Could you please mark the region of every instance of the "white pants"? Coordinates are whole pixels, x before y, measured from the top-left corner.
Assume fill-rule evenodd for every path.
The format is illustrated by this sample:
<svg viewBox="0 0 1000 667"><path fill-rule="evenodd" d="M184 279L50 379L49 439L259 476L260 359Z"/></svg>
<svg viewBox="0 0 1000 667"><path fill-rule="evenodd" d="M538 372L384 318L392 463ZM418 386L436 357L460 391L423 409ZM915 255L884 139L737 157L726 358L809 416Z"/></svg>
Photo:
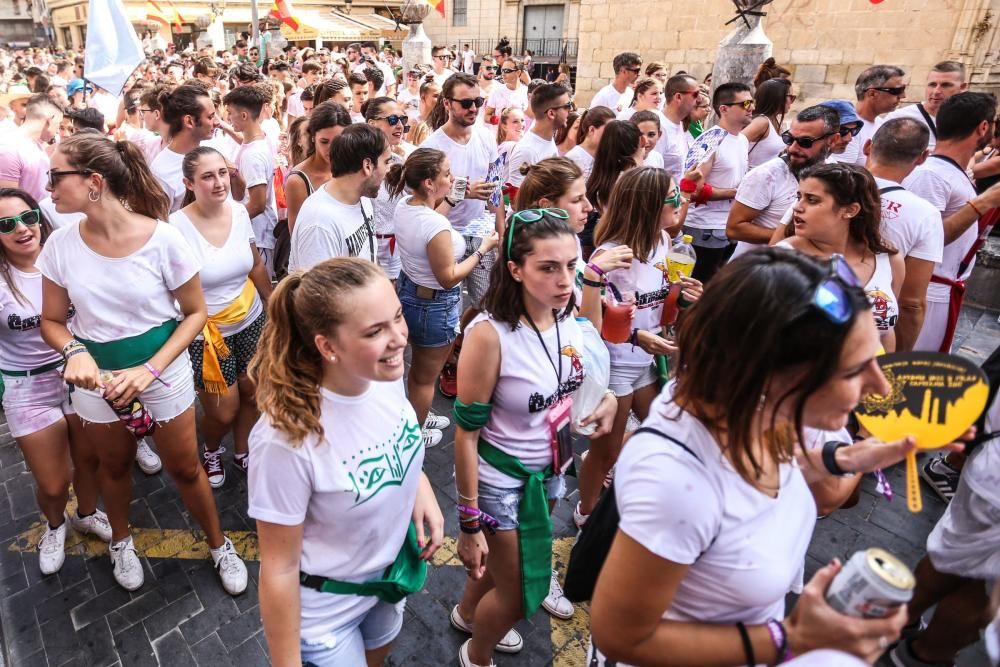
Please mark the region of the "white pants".
<svg viewBox="0 0 1000 667"><path fill-rule="evenodd" d="M924 321L916 342L914 346L914 351L927 351L938 352L945 336L948 321L949 303L927 301Z"/></svg>

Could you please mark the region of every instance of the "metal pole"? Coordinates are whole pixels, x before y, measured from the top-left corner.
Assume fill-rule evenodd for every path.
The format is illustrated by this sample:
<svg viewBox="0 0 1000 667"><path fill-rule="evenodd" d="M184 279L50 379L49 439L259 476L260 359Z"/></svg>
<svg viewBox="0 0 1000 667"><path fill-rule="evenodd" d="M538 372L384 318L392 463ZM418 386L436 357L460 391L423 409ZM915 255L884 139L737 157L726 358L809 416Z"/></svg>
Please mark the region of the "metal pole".
<svg viewBox="0 0 1000 667"><path fill-rule="evenodd" d="M258 14L257 0L250 0L251 16L251 44L260 47L259 21Z"/></svg>

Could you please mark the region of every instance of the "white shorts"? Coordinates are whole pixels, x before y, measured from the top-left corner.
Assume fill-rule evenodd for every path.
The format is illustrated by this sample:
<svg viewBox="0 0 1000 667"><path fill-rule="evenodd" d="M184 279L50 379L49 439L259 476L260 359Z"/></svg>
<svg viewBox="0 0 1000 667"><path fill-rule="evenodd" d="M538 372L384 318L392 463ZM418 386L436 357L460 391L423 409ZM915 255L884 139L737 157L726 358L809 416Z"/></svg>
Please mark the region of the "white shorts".
<svg viewBox="0 0 1000 667"><path fill-rule="evenodd" d="M638 390L657 382L657 375L653 365L639 366L619 365L611 364L610 369L609 389L614 392L615 396L620 398L631 394Z"/></svg>
<svg viewBox="0 0 1000 667"><path fill-rule="evenodd" d="M949 307L949 303L943 303L927 301L924 320L916 342L914 346L914 351L930 351L937 352L943 342L947 326Z"/></svg>
<svg viewBox="0 0 1000 667"><path fill-rule="evenodd" d="M74 409L71 405L69 389L57 368L39 375L19 377L3 375L4 389L3 406L10 432L14 438L24 437L40 431L64 419L65 415L74 414Z"/></svg>
<svg viewBox="0 0 1000 667"><path fill-rule="evenodd" d="M169 389L163 382L155 381L138 396L155 421L164 422L177 417L193 405L195 397L195 393L192 368L187 350L184 350L180 356L161 373L161 380L170 385ZM76 388L73 393L73 404L81 418L87 422L105 424L119 421L118 417L105 400L100 390L87 390Z"/></svg>

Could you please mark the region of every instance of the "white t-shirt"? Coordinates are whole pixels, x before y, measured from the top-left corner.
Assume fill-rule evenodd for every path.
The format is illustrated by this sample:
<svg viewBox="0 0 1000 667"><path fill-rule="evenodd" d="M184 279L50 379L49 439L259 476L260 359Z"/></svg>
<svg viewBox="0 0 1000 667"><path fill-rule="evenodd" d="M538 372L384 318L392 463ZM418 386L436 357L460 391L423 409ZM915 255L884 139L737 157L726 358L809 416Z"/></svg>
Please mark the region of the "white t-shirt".
<svg viewBox="0 0 1000 667"><path fill-rule="evenodd" d="M645 158L643 164L646 166L662 169L664 168L664 164L662 155L657 150L653 149Z"/></svg>
<svg viewBox="0 0 1000 667"><path fill-rule="evenodd" d="M432 75L434 80L440 88L442 88L446 80L452 76L456 71L449 69L446 68L440 75L435 73Z"/></svg>
<svg viewBox="0 0 1000 667"><path fill-rule="evenodd" d="M410 92L408 88L403 87L399 92L397 98L398 102L412 125L420 121L419 108L419 94Z"/></svg>
<svg viewBox="0 0 1000 667"><path fill-rule="evenodd" d="M286 112L287 116L294 118L306 115L304 105L301 99L302 90L301 89L288 96Z"/></svg>
<svg viewBox="0 0 1000 667"><path fill-rule="evenodd" d="M274 181L275 163L270 141L266 137L243 144L237 156L236 164L245 182L246 190L241 204L246 205L250 199L250 188L264 184L266 188L265 204L263 211L252 219L253 231L258 247L272 249L275 243L274 230L277 223L277 211L274 193Z"/></svg>
<svg viewBox="0 0 1000 667"><path fill-rule="evenodd" d="M962 170L950 161L933 156L916 168L903 182L904 187L926 200L941 213L942 220L953 214L977 196L974 187ZM975 264L975 255L961 276L957 275L962 261L978 238L978 225L974 222L960 237L944 246L942 260L935 265L933 274L950 279L968 279ZM927 299L932 302L949 303L950 286L932 283L928 285Z"/></svg>
<svg viewBox="0 0 1000 667"><path fill-rule="evenodd" d="M816 520L816 504L801 472L795 464L782 464L779 469L780 490L776 499L768 496L746 483L722 454L720 446L701 422L677 408L664 392L655 400L645 424L675 438L693 452L700 461L676 444L652 433L639 433L628 440L617 462L615 474L616 500L621 517L619 529L660 558L690 566L663 618L717 624L764 624L768 618L784 618L786 593L800 586L805 556Z"/></svg>
<svg viewBox="0 0 1000 667"><path fill-rule="evenodd" d="M931 130L919 108L917 103L900 107L882 117L882 123L897 118L908 118L916 120L928 127L930 131L929 136L928 150L933 151L936 145L936 139L935 130ZM931 116L932 121L936 119Z"/></svg>
<svg viewBox="0 0 1000 667"><path fill-rule="evenodd" d="M682 123L674 123L664 114L661 119L661 128L663 135L656 146L663 156L664 167L670 174L677 185L683 175L683 163L691 144L692 137L689 132L684 130Z"/></svg>
<svg viewBox="0 0 1000 667"><path fill-rule="evenodd" d="M396 557L406 537L419 484L424 452L415 413L406 398L402 379L394 382L373 382L365 393L350 398L321 389L320 419L325 436L320 444L314 435L294 448L265 415L259 420L250 435L250 464L248 474L249 516L262 521L289 526L303 525L302 552L299 567L303 573L358 583L378 578ZM379 601L376 597L324 593L300 586L301 637L312 642L332 639L331 632L366 613Z"/></svg>
<svg viewBox="0 0 1000 667"><path fill-rule="evenodd" d="M55 230L68 225L76 223L86 217L83 213L78 212L70 213L60 213L57 211L50 195L39 201L39 206L42 212Z"/></svg>
<svg viewBox="0 0 1000 667"><path fill-rule="evenodd" d="M514 146L510 153L508 161L508 182L518 188L524 180L525 176L521 174L520 167L525 163L533 165L546 158L558 156L558 148L553 139L544 139L532 131L527 131Z"/></svg>
<svg viewBox="0 0 1000 667"><path fill-rule="evenodd" d="M0 131L0 180L16 182L19 188L26 191L37 201L47 196L46 188L48 177L47 173L50 167L49 157L39 143L27 137L18 129Z"/></svg>
<svg viewBox="0 0 1000 667"><path fill-rule="evenodd" d="M875 255L875 270L872 276L863 288L871 304L876 326L881 336L893 330L898 319L899 311L898 301L892 288L893 274L889 256L886 252Z"/></svg>
<svg viewBox="0 0 1000 667"><path fill-rule="evenodd" d="M402 198L397 205L394 218L396 223L396 247L399 252L403 271L409 279L418 285L436 290L443 289L434 275L429 262L427 246L440 232L448 231L453 248L453 257L456 262L461 261L465 255L466 245L461 235L453 229L447 218L439 213L423 205L415 206L410 204L410 196Z"/></svg>
<svg viewBox="0 0 1000 667"><path fill-rule="evenodd" d="M321 187L306 199L300 210L292 233L289 266L289 271L307 269L324 260L340 256L359 257L377 262L376 244L374 234L373 203L370 199L362 197L360 202L349 205L341 202L328 193L326 187Z"/></svg>
<svg viewBox="0 0 1000 667"><path fill-rule="evenodd" d="M528 95L526 86L518 82L517 86L513 91L506 85L495 85L487 100L485 107L489 107L494 109L497 116L501 114L503 110L513 107L523 110L527 109L529 105Z"/></svg>
<svg viewBox="0 0 1000 667"><path fill-rule="evenodd" d="M871 139L883 121L877 118L873 123L863 119L863 124L857 136L853 137L851 142L842 154L835 154L830 156L837 162L853 164L864 167L867 162L867 156L864 155L863 148L866 142Z"/></svg>
<svg viewBox="0 0 1000 667"><path fill-rule="evenodd" d="M70 331L82 338L98 342L116 341L143 333L170 320L181 320L183 316L172 292L189 281L201 268L183 235L170 224L160 222L145 245L126 257L110 258L97 254L82 240L78 223L54 231L45 244L36 264L42 274L56 284L66 289L77 312Z"/></svg>
<svg viewBox="0 0 1000 667"><path fill-rule="evenodd" d="M473 73L474 66L475 52L470 49L462 52L463 66L463 71L466 73Z"/></svg>
<svg viewBox="0 0 1000 667"><path fill-rule="evenodd" d="M170 212L173 213L181 208L186 193L186 189L183 183L183 176L182 167L184 155L174 151L168 147L164 147L153 160L150 167L152 173L166 193L170 203Z"/></svg>
<svg viewBox="0 0 1000 667"><path fill-rule="evenodd" d="M194 225L183 209L172 214L168 222L178 229L187 241L194 257L201 266L200 277L209 316L223 310L239 297L255 261L250 245L255 239L248 213L243 205L234 202L229 204L232 209L232 221L229 235L222 248L211 244ZM253 304L244 320L236 324L218 326L224 337L235 334L253 323L263 310L259 295L255 295Z"/></svg>
<svg viewBox="0 0 1000 667"><path fill-rule="evenodd" d="M589 109L599 106L603 106L609 108L617 114L618 113L628 108L631 103L634 93L632 87L626 87L625 91L620 93L609 83L592 98Z"/></svg>
<svg viewBox="0 0 1000 667"><path fill-rule="evenodd" d="M727 134L715 150L715 156L712 168L706 180L715 188L737 188L747 172L748 166L748 141L743 134ZM704 205L690 208L684 225L699 229L725 229L729 211L732 205L732 200L711 200Z"/></svg>
<svg viewBox="0 0 1000 667"><path fill-rule="evenodd" d="M10 265L9 270L13 285L21 294L23 303L16 299L10 285L0 281L0 369L9 370L28 370L38 368L61 359L61 354L45 343L41 336L42 276L41 272L25 273ZM70 316L75 312L71 305Z"/></svg>
<svg viewBox="0 0 1000 667"><path fill-rule="evenodd" d="M906 189L899 189L881 194L882 213L880 230L883 237L906 257L911 257L936 263L942 261L944 245L943 223L940 212L926 200ZM899 183L875 176L876 183L880 190L891 187L900 187Z"/></svg>
<svg viewBox="0 0 1000 667"><path fill-rule="evenodd" d="M455 143L444 131L443 127L438 129L421 144L421 148L433 148L443 151L449 159L452 174L457 177L463 176L469 179L469 183L485 179L489 166L497 157L497 145L490 129L473 126L469 140L466 144ZM451 209L447 216L455 229L464 236L487 236L495 227L495 216L486 210L486 202L467 198Z"/></svg>
<svg viewBox="0 0 1000 667"><path fill-rule="evenodd" d="M741 181L734 201L759 211L759 214L752 223L766 229L776 229L786 211L797 201L798 181L782 158L777 157L749 170ZM733 254L734 258L760 245L739 241Z"/></svg>
<svg viewBox="0 0 1000 667"><path fill-rule="evenodd" d="M573 161L582 170L584 180L589 179L594 163L594 157L589 154L581 145L576 145L567 152L565 157Z"/></svg>

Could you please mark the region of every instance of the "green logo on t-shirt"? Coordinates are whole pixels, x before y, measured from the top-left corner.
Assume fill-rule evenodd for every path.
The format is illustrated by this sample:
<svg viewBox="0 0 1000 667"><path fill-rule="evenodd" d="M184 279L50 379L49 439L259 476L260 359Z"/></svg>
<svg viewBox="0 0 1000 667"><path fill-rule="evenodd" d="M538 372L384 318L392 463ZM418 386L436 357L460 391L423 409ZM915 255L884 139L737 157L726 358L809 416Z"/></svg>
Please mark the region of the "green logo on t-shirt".
<svg viewBox="0 0 1000 667"><path fill-rule="evenodd" d="M422 443L421 430L416 422L405 421L395 441L373 448L382 452L375 456L362 459L353 472L349 473L355 492L355 506L365 503L387 487L401 485L406 476L413 461L420 449Z"/></svg>

